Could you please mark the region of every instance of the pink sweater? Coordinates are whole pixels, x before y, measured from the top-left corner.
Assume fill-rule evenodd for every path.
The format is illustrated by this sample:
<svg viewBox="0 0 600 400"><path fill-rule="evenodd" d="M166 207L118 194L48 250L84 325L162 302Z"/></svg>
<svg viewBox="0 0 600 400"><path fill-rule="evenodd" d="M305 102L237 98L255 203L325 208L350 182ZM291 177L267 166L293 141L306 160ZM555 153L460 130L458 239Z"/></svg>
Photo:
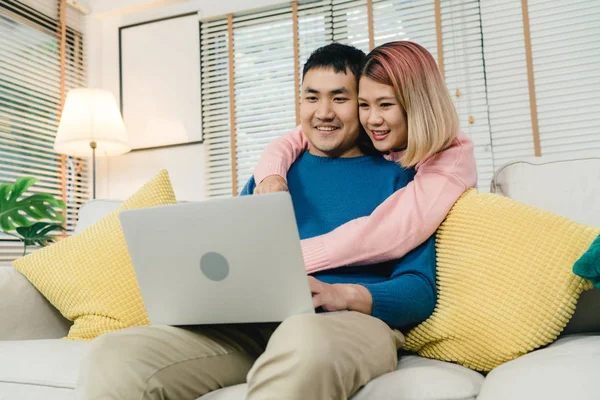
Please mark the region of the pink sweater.
<svg viewBox="0 0 600 400"><path fill-rule="evenodd" d="M416 167L415 179L404 188L394 193L375 209L371 215L353 220L326 234L303 240L301 244L305 264L308 273L350 265L368 265L400 258L428 239L438 228L455 202L465 190L476 185L477 177L475 159L472 141L461 132L449 148L419 163ZM275 140L268 145L255 170L255 179L257 184L270 175L279 175L285 178L291 165L303 151L308 148L309 144L299 126L287 134ZM396 162L402 153L393 153L385 157Z"/></svg>

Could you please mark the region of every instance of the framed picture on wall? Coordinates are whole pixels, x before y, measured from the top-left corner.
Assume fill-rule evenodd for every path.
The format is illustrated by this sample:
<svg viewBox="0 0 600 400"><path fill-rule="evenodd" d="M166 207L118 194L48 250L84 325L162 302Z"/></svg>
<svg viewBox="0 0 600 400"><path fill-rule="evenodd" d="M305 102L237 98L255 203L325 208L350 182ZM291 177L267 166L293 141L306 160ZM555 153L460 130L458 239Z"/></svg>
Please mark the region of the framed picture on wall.
<svg viewBox="0 0 600 400"><path fill-rule="evenodd" d="M120 97L121 112L126 126L130 143L133 150L201 143L203 139L202 134L200 82L200 25L198 13L191 13L119 27Z"/></svg>

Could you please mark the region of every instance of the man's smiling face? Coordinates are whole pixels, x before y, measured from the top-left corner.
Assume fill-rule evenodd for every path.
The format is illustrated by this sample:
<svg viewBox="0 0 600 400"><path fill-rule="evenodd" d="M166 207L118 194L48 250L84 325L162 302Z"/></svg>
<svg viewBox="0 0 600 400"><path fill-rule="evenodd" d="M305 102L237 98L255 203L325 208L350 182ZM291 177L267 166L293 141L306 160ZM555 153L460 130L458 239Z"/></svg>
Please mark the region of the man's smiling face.
<svg viewBox="0 0 600 400"><path fill-rule="evenodd" d="M358 114L357 85L355 76L348 70L344 73L336 73L333 68L315 68L308 71L304 77L302 87L302 99L300 109L301 126L304 133L311 144L310 149L311 154L326 157L354 157L363 154L356 144L360 129Z"/></svg>

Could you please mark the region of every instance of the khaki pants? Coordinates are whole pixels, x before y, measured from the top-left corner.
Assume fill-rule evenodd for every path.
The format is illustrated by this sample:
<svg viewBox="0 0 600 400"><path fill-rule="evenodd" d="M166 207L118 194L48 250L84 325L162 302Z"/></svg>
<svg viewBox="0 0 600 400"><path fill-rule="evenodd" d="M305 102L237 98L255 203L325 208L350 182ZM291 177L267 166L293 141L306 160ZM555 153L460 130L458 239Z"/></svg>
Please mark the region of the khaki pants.
<svg viewBox="0 0 600 400"><path fill-rule="evenodd" d="M277 327L269 324L192 327L185 329L165 326L135 327L104 335L93 341L81 371L76 392L78 400L144 400L149 399L192 400L214 390L248 381L247 400L282 400L309 399L313 400L346 399L371 380L396 368L397 350L404 344L404 336L376 318L355 311L313 315L300 315L289 318Z"/></svg>

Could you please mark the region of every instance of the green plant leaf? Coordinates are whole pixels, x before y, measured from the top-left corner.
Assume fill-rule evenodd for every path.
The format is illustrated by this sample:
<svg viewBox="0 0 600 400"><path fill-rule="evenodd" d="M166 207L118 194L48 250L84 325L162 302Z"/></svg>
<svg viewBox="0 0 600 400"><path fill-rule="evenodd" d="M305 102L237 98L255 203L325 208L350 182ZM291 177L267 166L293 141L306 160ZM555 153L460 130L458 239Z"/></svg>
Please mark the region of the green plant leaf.
<svg viewBox="0 0 600 400"><path fill-rule="evenodd" d="M37 221L46 219L51 221L64 222L64 217L57 209L65 209L66 207L64 202L55 198L51 194L38 193L19 199L33 184L37 182L37 179L32 177L22 177L17 179L13 185L7 184L0 185L0 229L6 232L14 231L19 227L23 227L30 226L32 223L29 218Z"/></svg>
<svg viewBox="0 0 600 400"><path fill-rule="evenodd" d="M37 222L29 226L16 228L17 235L24 242L25 246L37 245L44 247L53 242L60 235L52 234L51 232L62 230L62 231L66 230L63 226L57 223L41 222Z"/></svg>

